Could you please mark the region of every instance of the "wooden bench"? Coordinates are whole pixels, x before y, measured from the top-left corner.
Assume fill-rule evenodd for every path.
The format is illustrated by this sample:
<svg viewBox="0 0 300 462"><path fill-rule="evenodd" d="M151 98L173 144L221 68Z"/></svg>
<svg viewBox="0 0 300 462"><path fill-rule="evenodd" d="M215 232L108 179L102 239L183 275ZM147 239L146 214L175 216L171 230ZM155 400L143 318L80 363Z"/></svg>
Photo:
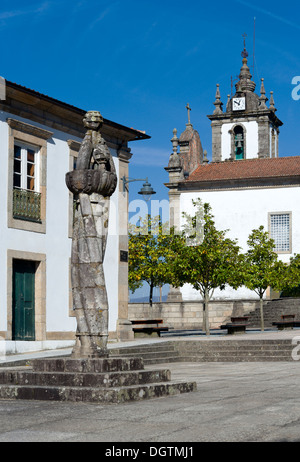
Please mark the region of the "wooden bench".
<svg viewBox="0 0 300 462"><path fill-rule="evenodd" d="M167 332L169 329L169 327L160 325L164 323L162 319L145 319L143 320L131 320L132 325L135 326L139 326L137 327L133 327L132 329L136 337L137 336L146 335L150 335L155 334L159 336L161 332Z"/></svg>
<svg viewBox="0 0 300 462"><path fill-rule="evenodd" d="M227 333L230 335L239 334L245 333L247 325L248 317L244 316L241 316L237 317L231 317L231 323L228 323L219 327L222 329L227 329Z"/></svg>
<svg viewBox="0 0 300 462"><path fill-rule="evenodd" d="M288 329L292 329L295 327L299 327L296 325L300 323L296 321L294 321L295 315L293 314L289 314L285 315L281 315L281 321L271 323L275 326L280 330Z"/></svg>

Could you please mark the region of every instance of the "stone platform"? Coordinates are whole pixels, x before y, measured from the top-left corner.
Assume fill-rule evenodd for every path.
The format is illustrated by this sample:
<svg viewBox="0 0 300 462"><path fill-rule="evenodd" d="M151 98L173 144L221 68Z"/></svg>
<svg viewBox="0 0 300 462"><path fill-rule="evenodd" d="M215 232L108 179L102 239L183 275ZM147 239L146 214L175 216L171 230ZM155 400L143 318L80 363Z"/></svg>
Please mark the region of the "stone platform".
<svg viewBox="0 0 300 462"><path fill-rule="evenodd" d="M168 369L150 370L145 370L143 359L138 357L130 358L113 357L92 359L77 359L65 357L67 358L37 359L32 361L32 366L0 370L0 399L43 400L104 403L110 403L114 404L160 397L194 391L196 390L196 382L171 382L171 374Z"/></svg>

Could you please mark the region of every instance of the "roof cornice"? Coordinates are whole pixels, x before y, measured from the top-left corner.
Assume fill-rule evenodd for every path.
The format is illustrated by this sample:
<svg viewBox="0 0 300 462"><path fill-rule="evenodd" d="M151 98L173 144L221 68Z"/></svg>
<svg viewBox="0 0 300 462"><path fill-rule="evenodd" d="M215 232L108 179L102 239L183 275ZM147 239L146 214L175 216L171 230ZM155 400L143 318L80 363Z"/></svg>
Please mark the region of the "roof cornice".
<svg viewBox="0 0 300 462"><path fill-rule="evenodd" d="M20 85L6 80L6 100L0 102L1 109L19 116L59 130L63 129L68 132L79 137L84 136L84 131L82 123L83 117L87 111L63 102ZM120 138L126 142L147 139L151 138L146 133L117 123L104 118L103 123L102 133L112 138Z"/></svg>

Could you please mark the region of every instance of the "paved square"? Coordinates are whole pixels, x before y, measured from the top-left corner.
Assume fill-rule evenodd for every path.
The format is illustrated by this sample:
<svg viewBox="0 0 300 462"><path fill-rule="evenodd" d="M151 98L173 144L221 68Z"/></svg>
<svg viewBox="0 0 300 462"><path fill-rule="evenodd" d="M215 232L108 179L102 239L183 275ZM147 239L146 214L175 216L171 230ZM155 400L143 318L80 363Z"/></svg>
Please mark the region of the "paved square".
<svg viewBox="0 0 300 462"><path fill-rule="evenodd" d="M33 401L0 401L0 442L32 441L67 442L163 442L193 442L300 441L300 361L286 362L194 363L173 363L156 365L155 368L168 367L172 373L172 379L196 380L198 388L196 392L170 397L119 405L101 405L85 403L66 403Z"/></svg>

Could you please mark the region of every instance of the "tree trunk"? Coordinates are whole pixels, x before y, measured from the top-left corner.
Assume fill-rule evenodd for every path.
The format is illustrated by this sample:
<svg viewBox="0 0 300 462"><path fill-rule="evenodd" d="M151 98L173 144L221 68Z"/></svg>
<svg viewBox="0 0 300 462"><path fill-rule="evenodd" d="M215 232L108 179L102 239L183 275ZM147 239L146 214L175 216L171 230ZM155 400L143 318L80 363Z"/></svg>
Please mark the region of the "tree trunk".
<svg viewBox="0 0 300 462"><path fill-rule="evenodd" d="M264 321L263 304L263 295L261 295L260 298L260 309L261 325L261 331L264 331Z"/></svg>
<svg viewBox="0 0 300 462"><path fill-rule="evenodd" d="M205 331L206 335L210 335L210 331L209 316L208 308L209 298L208 293L205 289L203 301L203 330Z"/></svg>
<svg viewBox="0 0 300 462"><path fill-rule="evenodd" d="M152 308L153 298L153 289L154 287L152 283L150 285L149 303L149 304Z"/></svg>

